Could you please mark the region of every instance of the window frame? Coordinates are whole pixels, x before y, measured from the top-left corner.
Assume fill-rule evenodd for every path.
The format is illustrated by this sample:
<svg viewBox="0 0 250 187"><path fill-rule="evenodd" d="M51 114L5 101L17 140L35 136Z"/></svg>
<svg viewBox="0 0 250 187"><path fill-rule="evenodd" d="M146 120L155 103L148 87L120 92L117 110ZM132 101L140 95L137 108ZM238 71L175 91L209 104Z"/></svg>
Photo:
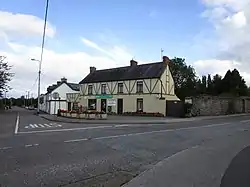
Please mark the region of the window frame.
<svg viewBox="0 0 250 187"><path fill-rule="evenodd" d="M137 100L136 100L136 110L137 112L143 112L143 98L137 98ZM139 105L141 105L141 107ZM140 104L139 103L140 103Z"/></svg>
<svg viewBox="0 0 250 187"><path fill-rule="evenodd" d="M102 85L101 83L101 94L107 94L107 86L104 82ZM105 89L105 90L102 89L106 88Z"/></svg>
<svg viewBox="0 0 250 187"><path fill-rule="evenodd" d="M137 81L136 88L136 93L143 93L143 81ZM140 88L142 89L140 91L139 87ZM142 87L140 87L140 86L141 86Z"/></svg>
<svg viewBox="0 0 250 187"><path fill-rule="evenodd" d="M117 88L117 93L121 94L124 93L123 88L124 90L124 86L123 83L118 83Z"/></svg>
<svg viewBox="0 0 250 187"><path fill-rule="evenodd" d="M88 95L93 95L93 85L88 85L88 90ZM91 86L91 89L89 89L90 88ZM91 93L90 91L91 90Z"/></svg>

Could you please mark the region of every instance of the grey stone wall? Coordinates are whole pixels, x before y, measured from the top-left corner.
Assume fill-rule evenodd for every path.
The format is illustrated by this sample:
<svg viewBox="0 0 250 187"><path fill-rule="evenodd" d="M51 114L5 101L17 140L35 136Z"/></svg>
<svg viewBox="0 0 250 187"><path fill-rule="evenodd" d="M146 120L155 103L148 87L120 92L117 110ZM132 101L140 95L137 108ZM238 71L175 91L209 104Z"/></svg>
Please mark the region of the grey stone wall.
<svg viewBox="0 0 250 187"><path fill-rule="evenodd" d="M232 114L241 113L250 113L250 98L248 97L227 97L213 96L209 96L205 96L191 97L192 103L192 107L191 112L193 116L201 116L220 115Z"/></svg>

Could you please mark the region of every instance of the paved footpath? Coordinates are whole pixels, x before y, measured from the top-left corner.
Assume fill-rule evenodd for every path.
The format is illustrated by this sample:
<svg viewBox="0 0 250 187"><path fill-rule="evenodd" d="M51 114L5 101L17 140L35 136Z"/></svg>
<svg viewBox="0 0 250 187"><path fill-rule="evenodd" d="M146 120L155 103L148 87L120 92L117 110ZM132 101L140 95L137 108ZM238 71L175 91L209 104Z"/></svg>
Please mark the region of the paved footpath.
<svg viewBox="0 0 250 187"><path fill-rule="evenodd" d="M215 116L204 116L189 118L182 118L162 117L151 117L131 116L108 116L108 119L104 120L93 120L77 119L64 117L60 117L53 115L44 114L40 114L40 117L50 121L67 123L71 123L92 124L141 124L157 124L181 122L189 122L203 120L212 119L216 119L232 117L243 116L248 115L246 114L235 114L231 115Z"/></svg>

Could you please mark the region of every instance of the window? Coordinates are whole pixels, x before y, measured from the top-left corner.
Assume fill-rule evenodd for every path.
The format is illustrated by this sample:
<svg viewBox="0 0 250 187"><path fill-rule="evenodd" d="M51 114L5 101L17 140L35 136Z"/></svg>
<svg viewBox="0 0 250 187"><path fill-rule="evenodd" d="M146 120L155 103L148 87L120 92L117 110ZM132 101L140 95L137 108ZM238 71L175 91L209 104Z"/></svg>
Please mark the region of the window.
<svg viewBox="0 0 250 187"><path fill-rule="evenodd" d="M89 99L88 102L88 109L91 110L96 110L96 99Z"/></svg>
<svg viewBox="0 0 250 187"><path fill-rule="evenodd" d="M101 94L106 94L106 84L102 84L101 87Z"/></svg>
<svg viewBox="0 0 250 187"><path fill-rule="evenodd" d="M137 84L137 93L143 93L143 82L142 81L138 81Z"/></svg>
<svg viewBox="0 0 250 187"><path fill-rule="evenodd" d="M137 111L139 112L143 112L143 100L144 99L140 98L138 99L137 100Z"/></svg>
<svg viewBox="0 0 250 187"><path fill-rule="evenodd" d="M92 95L93 93L93 86L92 85L88 85L88 95Z"/></svg>
<svg viewBox="0 0 250 187"><path fill-rule="evenodd" d="M72 110L71 109L71 102L68 102L68 111Z"/></svg>
<svg viewBox="0 0 250 187"><path fill-rule="evenodd" d="M117 93L123 93L123 83L118 83L118 89Z"/></svg>
<svg viewBox="0 0 250 187"><path fill-rule="evenodd" d="M79 110L78 102L74 102L72 108L72 110Z"/></svg>

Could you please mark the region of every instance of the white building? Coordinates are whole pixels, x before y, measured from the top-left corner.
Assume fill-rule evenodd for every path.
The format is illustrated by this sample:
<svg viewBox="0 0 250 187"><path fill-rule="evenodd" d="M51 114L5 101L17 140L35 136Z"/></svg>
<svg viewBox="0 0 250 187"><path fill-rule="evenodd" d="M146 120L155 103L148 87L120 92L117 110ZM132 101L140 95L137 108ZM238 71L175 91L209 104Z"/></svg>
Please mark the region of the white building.
<svg viewBox="0 0 250 187"><path fill-rule="evenodd" d="M68 93L79 93L79 84L71 83L67 82L67 80L66 78L62 78L61 81L57 81L57 84L53 84L53 85L48 87L47 89L47 93L40 96L40 103L39 108L40 110L50 114L57 114L58 109L62 109L67 110L68 108L67 104L66 95ZM54 96L58 94L58 98Z"/></svg>

